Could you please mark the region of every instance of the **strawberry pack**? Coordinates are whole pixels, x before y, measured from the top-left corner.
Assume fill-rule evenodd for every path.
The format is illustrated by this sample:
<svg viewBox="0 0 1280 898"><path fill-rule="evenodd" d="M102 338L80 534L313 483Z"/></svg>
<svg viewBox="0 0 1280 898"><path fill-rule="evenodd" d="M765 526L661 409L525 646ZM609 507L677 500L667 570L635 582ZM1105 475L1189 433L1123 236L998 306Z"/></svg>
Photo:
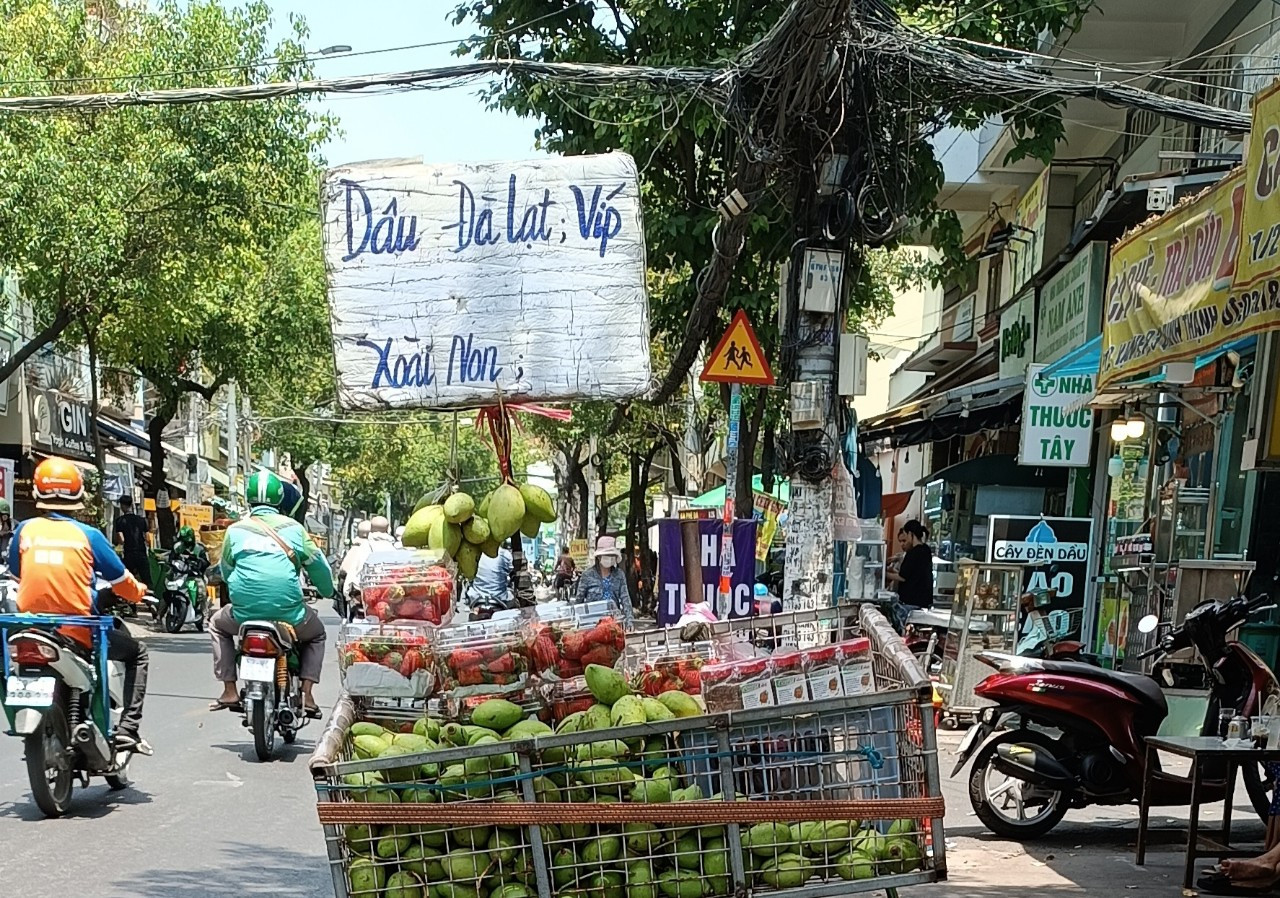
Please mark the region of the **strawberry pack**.
<svg viewBox="0 0 1280 898"><path fill-rule="evenodd" d="M423 621L439 626L449 623L452 617L454 594L454 575L450 567L442 563L439 552L427 550L398 549L371 554L360 574L361 596L367 618L380 621L407 620Z"/></svg>
<svg viewBox="0 0 1280 898"><path fill-rule="evenodd" d="M530 671L529 649L520 619L498 619L453 626L439 632L435 652L442 688L457 698L484 693L504 694L521 690L525 687Z"/></svg>
<svg viewBox="0 0 1280 898"><path fill-rule="evenodd" d="M339 665L344 688L349 695L378 698L425 698L432 694L436 681L432 663L434 634L430 626L420 623L399 622L395 624L366 622L346 623L340 631L338 643Z"/></svg>
<svg viewBox="0 0 1280 898"><path fill-rule="evenodd" d="M613 668L622 656L626 643L625 632L616 618L604 608L596 609L560 605L539 610L538 616L528 626L529 655L533 672L546 679L566 679L582 675L589 664Z"/></svg>

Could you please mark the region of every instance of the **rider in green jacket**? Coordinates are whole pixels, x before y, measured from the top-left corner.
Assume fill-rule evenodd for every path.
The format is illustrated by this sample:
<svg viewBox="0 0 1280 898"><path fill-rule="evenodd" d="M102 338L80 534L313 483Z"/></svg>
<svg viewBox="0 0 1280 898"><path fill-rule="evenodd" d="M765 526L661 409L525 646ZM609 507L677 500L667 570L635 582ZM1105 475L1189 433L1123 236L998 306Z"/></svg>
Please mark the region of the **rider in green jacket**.
<svg viewBox="0 0 1280 898"><path fill-rule="evenodd" d="M289 623L297 638L304 705L309 716L319 719L320 711L311 692L322 671L326 631L316 612L306 605L299 576L303 570L322 597L333 592L333 576L324 555L310 539L303 525L279 512L285 493L281 480L269 471L259 471L248 477L245 493L252 510L247 518L228 527L220 559L231 602L211 618L215 677L223 684L223 693L210 708L240 710L234 640L241 624L254 619Z"/></svg>

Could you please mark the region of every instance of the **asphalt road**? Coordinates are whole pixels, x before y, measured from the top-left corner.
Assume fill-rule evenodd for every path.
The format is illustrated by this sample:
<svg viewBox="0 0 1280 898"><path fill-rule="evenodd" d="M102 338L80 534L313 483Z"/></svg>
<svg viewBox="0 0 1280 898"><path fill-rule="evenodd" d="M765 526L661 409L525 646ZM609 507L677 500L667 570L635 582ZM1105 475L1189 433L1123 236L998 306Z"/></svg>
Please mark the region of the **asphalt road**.
<svg viewBox="0 0 1280 898"><path fill-rule="evenodd" d="M254 758L251 737L239 717L228 712L208 713L207 704L218 691L213 679L208 635L187 631L180 634L141 633L150 650L151 670L143 732L156 750L154 758L137 758L131 766L134 788L114 794L97 778L88 789L77 789L70 814L59 820L45 820L30 799L20 739L0 735L0 857L0 879L31 895L93 894L102 898L173 896L177 898L230 898L248 895L315 896L333 895L321 829L315 817L316 794L305 765L322 727L314 721L301 732L295 746L281 746L275 762L263 765ZM323 707L331 707L339 688L331 647L338 621L324 599L317 606L331 627L324 679L316 693Z"/></svg>

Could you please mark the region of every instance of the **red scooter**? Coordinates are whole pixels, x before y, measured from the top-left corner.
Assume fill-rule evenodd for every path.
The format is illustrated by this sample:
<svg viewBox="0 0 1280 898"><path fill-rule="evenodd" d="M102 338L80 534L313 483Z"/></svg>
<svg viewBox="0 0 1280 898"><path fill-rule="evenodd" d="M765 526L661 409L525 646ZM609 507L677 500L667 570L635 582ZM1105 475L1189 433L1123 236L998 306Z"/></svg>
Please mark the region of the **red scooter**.
<svg viewBox="0 0 1280 898"><path fill-rule="evenodd" d="M953 778L974 755L968 790L974 812L993 833L1012 839L1034 839L1050 831L1071 808L1132 803L1140 798L1146 759L1144 739L1155 734L1169 711L1160 685L1151 676L1107 670L1081 663L1030 658L996 653L981 653L976 657L998 671L976 686L976 694L997 704L984 708L962 742ZM1226 636L1269 601L1265 596L1249 601L1243 597L1204 603L1188 613L1181 627L1167 631L1154 647L1138 658L1195 647L1208 669L1212 692L1201 734L1218 735L1222 709L1247 717L1257 715L1269 698L1280 695L1276 676L1252 650ZM1152 806L1187 806L1191 796L1190 778L1163 773L1153 780ZM1273 783L1261 764L1244 765L1241 773L1254 808L1265 821ZM1224 799L1225 773L1202 784L1202 800L1209 802ZM1138 626L1145 633L1156 629L1154 616Z"/></svg>

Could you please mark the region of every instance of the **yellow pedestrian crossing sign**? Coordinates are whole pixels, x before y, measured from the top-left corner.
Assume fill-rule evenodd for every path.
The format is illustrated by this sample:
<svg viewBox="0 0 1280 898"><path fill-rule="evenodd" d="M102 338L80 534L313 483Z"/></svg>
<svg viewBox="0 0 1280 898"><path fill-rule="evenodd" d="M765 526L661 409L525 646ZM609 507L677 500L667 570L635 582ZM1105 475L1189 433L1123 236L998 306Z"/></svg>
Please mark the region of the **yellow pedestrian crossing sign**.
<svg viewBox="0 0 1280 898"><path fill-rule="evenodd" d="M701 381L708 382L767 386L776 383L771 369L757 337L744 311L739 310L735 314L728 328L714 349L701 375Z"/></svg>

